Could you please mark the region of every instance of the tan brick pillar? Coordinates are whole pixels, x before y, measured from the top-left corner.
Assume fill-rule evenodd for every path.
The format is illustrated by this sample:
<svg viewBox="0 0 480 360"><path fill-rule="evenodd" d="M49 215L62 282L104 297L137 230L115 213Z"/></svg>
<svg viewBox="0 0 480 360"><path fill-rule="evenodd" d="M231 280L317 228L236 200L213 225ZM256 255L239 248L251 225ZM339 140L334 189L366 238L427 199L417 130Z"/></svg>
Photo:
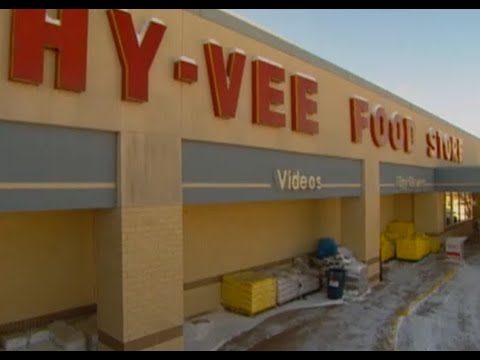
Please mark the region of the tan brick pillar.
<svg viewBox="0 0 480 360"><path fill-rule="evenodd" d="M376 285L379 280L380 266L379 258L380 244L380 203L379 162L376 160L365 160L363 164L363 191L360 197L342 199L342 242L353 251L356 257L368 265L368 273L370 282L372 286Z"/></svg>
<svg viewBox="0 0 480 360"><path fill-rule="evenodd" d="M120 137L119 184L120 207L116 210L99 212L95 220L95 235L97 247L98 321L100 349L127 350L181 350L183 346L183 253L181 187L181 142L179 136L150 133L122 133Z"/></svg>

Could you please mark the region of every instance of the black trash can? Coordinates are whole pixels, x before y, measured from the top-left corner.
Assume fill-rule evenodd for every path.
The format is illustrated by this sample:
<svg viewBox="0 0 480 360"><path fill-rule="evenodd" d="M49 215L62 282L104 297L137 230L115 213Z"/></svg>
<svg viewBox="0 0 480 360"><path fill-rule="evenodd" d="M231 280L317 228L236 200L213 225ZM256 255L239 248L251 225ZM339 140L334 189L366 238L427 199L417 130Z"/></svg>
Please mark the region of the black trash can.
<svg viewBox="0 0 480 360"><path fill-rule="evenodd" d="M327 278L327 297L334 300L342 298L345 285L346 277L346 271L343 269L337 268L333 268L326 271Z"/></svg>

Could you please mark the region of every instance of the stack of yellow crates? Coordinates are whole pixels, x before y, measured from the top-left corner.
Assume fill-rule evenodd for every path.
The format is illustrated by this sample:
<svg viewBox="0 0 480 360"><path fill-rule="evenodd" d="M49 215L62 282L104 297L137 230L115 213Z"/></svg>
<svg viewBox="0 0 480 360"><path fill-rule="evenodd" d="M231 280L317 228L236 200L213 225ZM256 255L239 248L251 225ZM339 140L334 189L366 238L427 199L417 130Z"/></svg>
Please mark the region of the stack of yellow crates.
<svg viewBox="0 0 480 360"><path fill-rule="evenodd" d="M436 253L440 252L442 245L441 239L435 238L431 238L422 233L416 233L414 224L410 222L395 221L388 224L385 232L381 236L381 257L383 262L395 257L402 260L417 261L422 259L431 253L430 252ZM391 254L391 246L393 246L394 255Z"/></svg>
<svg viewBox="0 0 480 360"><path fill-rule="evenodd" d="M244 272L225 276L222 281L221 294L222 305L232 311L246 315L253 315L269 309L275 307L276 303L276 279L252 272Z"/></svg>
<svg viewBox="0 0 480 360"><path fill-rule="evenodd" d="M431 248L431 242L429 237L423 234L416 234L411 236L403 237L399 238L396 243L396 254L397 258L403 260L416 261L420 260L429 255Z"/></svg>
<svg viewBox="0 0 480 360"><path fill-rule="evenodd" d="M409 222L405 222L395 221L397 222L392 222L387 225L386 234L387 232L387 237L396 240L399 238L406 237L414 235L415 231L415 228L413 223Z"/></svg>
<svg viewBox="0 0 480 360"><path fill-rule="evenodd" d="M443 246L443 242L441 238L437 237L430 237L430 249L432 253L438 253L442 250Z"/></svg>
<svg viewBox="0 0 480 360"><path fill-rule="evenodd" d="M388 224L385 232L381 234L381 253L382 263L396 257L396 253L397 241L402 238L413 236L415 231L414 224L409 222L395 221Z"/></svg>

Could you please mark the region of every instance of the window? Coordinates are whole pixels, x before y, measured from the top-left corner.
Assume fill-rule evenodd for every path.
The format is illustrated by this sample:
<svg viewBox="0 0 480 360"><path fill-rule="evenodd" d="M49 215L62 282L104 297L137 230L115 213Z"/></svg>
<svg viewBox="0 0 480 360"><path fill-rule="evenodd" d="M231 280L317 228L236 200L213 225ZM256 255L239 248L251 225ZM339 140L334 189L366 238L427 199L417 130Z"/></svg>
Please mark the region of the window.
<svg viewBox="0 0 480 360"><path fill-rule="evenodd" d="M471 193L446 192L445 195L445 224L447 227L462 222L470 220L473 218L473 197Z"/></svg>

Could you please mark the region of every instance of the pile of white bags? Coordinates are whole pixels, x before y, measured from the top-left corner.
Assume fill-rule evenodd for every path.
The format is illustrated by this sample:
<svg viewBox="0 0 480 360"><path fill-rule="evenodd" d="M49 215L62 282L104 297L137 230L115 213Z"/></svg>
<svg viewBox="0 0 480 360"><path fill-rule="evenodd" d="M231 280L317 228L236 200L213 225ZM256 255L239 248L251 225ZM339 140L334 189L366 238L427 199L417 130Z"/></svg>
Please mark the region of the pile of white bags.
<svg viewBox="0 0 480 360"><path fill-rule="evenodd" d="M344 268L346 271L346 275L345 290L356 295L361 295L368 291L368 270L367 265L363 263L358 261L348 249L344 248L339 248L339 254L343 259L344 264Z"/></svg>
<svg viewBox="0 0 480 360"><path fill-rule="evenodd" d="M305 257L294 259L294 266L285 266L269 269L262 272L264 274L275 278L277 282L277 304L280 305L293 300L310 293L314 292L320 288L320 276L319 271L309 266L309 258Z"/></svg>

